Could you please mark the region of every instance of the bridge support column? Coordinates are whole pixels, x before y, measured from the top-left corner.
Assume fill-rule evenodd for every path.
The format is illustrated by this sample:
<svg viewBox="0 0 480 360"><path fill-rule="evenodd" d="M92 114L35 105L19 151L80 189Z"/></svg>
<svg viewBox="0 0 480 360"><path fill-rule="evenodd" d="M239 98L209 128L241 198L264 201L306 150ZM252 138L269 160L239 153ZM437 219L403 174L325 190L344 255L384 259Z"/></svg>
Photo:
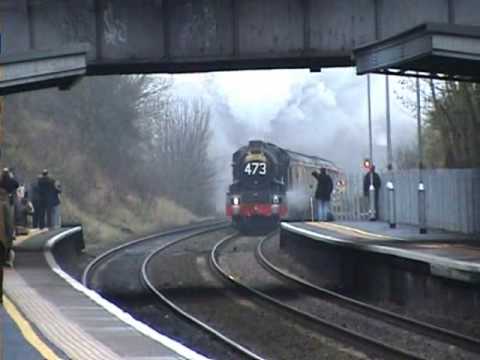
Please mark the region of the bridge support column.
<svg viewBox="0 0 480 360"><path fill-rule="evenodd" d="M387 139L387 167L389 176L389 180L387 184L388 194L388 216L390 228L396 228L396 213L395 190L394 182L393 165L393 155L392 150L391 129L390 107L389 86L389 77L387 74L385 78L386 92L386 117Z"/></svg>
<svg viewBox="0 0 480 360"><path fill-rule="evenodd" d="M417 75L416 81L417 113L417 125L418 147L418 168L419 172L418 195L418 212L419 232L423 234L427 233L426 222L426 197L425 188L423 180L423 141L422 136L421 113L420 83Z"/></svg>
<svg viewBox="0 0 480 360"><path fill-rule="evenodd" d="M374 166L373 155L373 134L372 127L371 104L371 91L370 74L367 74L367 82L368 104L368 113L369 135L369 154L370 166ZM370 175L369 198L369 220L376 220L380 214L376 214L375 199L375 191L379 191L374 186L373 176L373 172L370 171Z"/></svg>

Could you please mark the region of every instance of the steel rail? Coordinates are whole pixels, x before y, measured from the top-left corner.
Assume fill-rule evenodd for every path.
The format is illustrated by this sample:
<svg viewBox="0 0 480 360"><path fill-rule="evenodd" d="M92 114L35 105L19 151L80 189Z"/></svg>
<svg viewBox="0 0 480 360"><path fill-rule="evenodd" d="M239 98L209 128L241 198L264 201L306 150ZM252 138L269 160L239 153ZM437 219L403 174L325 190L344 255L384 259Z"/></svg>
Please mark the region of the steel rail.
<svg viewBox="0 0 480 360"><path fill-rule="evenodd" d="M480 353L480 340L450 330L397 314L387 310L340 294L313 284L285 270L280 268L267 259L263 251L263 245L272 237L264 237L258 244L256 250L256 257L260 264L268 271L274 275L285 279L303 287L307 290L314 294L362 314L378 319L382 321L422 335L439 341L448 343L469 351L476 353Z"/></svg>
<svg viewBox="0 0 480 360"><path fill-rule="evenodd" d="M221 333L221 332L213 328L204 322L185 311L173 301L171 300L155 287L155 286L150 279L148 273L148 267L153 258L166 249L183 241L190 239L195 236L189 236L184 238L178 239L165 244L151 252L142 265L142 280L150 291L154 294L164 303L177 313L195 325L211 334L229 346L234 350L241 353L249 358L256 360L265 360L262 357L254 353L234 340ZM238 235L234 233L223 238L222 240Z"/></svg>
<svg viewBox="0 0 480 360"><path fill-rule="evenodd" d="M347 344L351 344L371 354L372 353L383 358L390 359L422 359L415 354L389 346L372 338L342 327L311 314L293 307L241 282L222 268L218 261L219 255L219 249L223 247L230 241L239 235L235 235L223 239L216 244L212 250L210 256L210 263L219 274L227 281L231 282L239 288L247 291L255 295L259 298L309 322L314 324L322 329L322 334ZM267 238L273 235L271 233Z"/></svg>
<svg viewBox="0 0 480 360"><path fill-rule="evenodd" d="M104 252L92 260L83 271L82 278L82 284L88 288L89 288L90 281L97 268L107 259L126 249L148 241L154 241L160 238L181 234L182 233L214 227L227 227L229 226L226 220L208 220L196 224L179 227L171 230L164 231L139 238L130 242L117 246Z"/></svg>

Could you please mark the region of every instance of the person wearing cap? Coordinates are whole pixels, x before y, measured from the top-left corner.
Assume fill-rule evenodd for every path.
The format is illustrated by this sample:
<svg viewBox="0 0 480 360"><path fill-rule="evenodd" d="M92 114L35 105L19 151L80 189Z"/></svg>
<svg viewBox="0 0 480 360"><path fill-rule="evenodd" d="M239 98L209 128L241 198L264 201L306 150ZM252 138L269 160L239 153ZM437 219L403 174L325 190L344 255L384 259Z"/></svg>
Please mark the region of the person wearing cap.
<svg viewBox="0 0 480 360"><path fill-rule="evenodd" d="M42 170L42 176L38 180L38 194L39 198L38 207L38 223L40 230L46 227L51 228L52 226L52 204L51 200L54 189L54 180L50 177L47 169Z"/></svg>

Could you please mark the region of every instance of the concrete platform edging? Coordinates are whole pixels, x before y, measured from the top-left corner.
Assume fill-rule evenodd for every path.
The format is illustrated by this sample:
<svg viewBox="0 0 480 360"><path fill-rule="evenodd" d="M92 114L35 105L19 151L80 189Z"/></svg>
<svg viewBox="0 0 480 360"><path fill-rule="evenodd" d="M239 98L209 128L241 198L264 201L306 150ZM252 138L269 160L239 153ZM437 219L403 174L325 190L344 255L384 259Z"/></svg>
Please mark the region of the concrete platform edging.
<svg viewBox="0 0 480 360"><path fill-rule="evenodd" d="M480 264L477 264L464 261L444 258L443 257L429 254L427 255L421 254L420 252L381 245L369 244L364 244L327 235L311 230L302 228L286 223L282 223L281 228L299 235L301 235L333 245L337 246L348 247L354 249L390 255L404 258L424 262L429 264L431 273L434 275L452 278L457 280L466 281L478 280L472 278L469 273L480 274Z"/></svg>
<svg viewBox="0 0 480 360"><path fill-rule="evenodd" d="M68 237L83 230L81 226L77 226L59 234L49 239L45 245L44 254L46 260L50 268L73 288L83 294L110 313L122 321L136 329L140 333L170 349L181 356L191 360L207 360L208 358L192 350L178 342L156 331L147 325L137 320L130 315L95 292L87 288L79 282L63 271L55 259L52 251L59 242L64 240L68 241Z"/></svg>

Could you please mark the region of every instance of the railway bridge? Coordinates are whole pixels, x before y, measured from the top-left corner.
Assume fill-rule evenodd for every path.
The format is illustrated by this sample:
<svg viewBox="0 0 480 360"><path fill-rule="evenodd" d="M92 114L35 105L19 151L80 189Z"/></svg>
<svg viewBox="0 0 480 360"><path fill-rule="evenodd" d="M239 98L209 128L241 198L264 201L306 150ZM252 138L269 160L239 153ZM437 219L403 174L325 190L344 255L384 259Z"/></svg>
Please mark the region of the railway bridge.
<svg viewBox="0 0 480 360"><path fill-rule="evenodd" d="M324 67L355 66L358 74L373 73L408 75L472 81L480 81L480 2L475 0L95 0L0 0L0 102L2 95L54 86L67 89L82 76L139 73L174 73L250 69L303 68L319 71ZM376 301L392 300L416 316L425 316L417 309L428 309L428 319L453 320L473 319L478 328L478 306L480 274L480 249L472 237L433 231L425 236L425 196L433 205L428 213L430 225L437 225L450 216L454 197L459 198L461 183L465 191L450 231L478 232L478 170L462 174L422 174L420 111L417 111L420 162L418 177L395 181L412 199L417 200L412 190L418 181L418 204L399 201L399 221L419 222L421 235L416 234L417 227L395 227L395 200L393 184L380 197L388 210L389 230L380 223L344 221L339 224L306 222L282 225L281 236L270 250L275 259L281 259L275 251L282 246L304 265L312 264L313 276L372 303L366 304L342 296L341 300L351 312L354 303L359 314L368 310L367 329L373 328L369 322L372 317L398 328L382 332L403 340L407 329L416 342L425 344L423 336L436 340L440 346L429 346L436 354L466 350L479 354L480 345L477 339L424 323L404 318L371 305ZM178 358L200 359L204 357L135 320L82 285L61 269L56 259L70 258L78 264L83 241L82 228L76 227L34 236L17 245L21 267L6 272L7 294L20 306L21 312L33 320L52 344L42 345L43 350L60 350L74 358L151 358L152 353ZM206 274L209 261L215 263L231 240L239 241L242 251L224 251L228 254L247 256L236 262L249 272L248 280L266 267L274 268L261 253L263 240L255 247L250 240L223 235L222 224L205 223L143 238L128 245L144 246L143 255L131 257L131 249L125 252L130 262L114 261L136 281L140 280L138 265L142 256L144 275L153 253L144 243L154 240L170 246L206 233L205 229L219 232L206 240L211 249L201 248L198 254L210 252L210 259L190 256L191 249L176 251L195 263L178 271L172 268L175 275L165 286L181 294L183 284L196 284L195 289L221 289L222 286L178 280L177 274ZM300 298L288 285L280 284L283 275L272 282L286 300ZM437 190L449 189L444 204L434 203ZM321 298L337 299L331 291L314 286ZM429 188L429 178L442 176L442 186ZM344 330L345 322L336 310L335 317L342 320L329 327ZM391 340L389 354L399 354L399 344ZM366 336L349 331L350 339L368 341ZM303 292L311 294L314 285L303 282ZM16 327L10 322L7 330L19 338ZM315 319L310 313L303 311L302 321ZM241 324L246 323L245 310L239 310ZM2 294L3 269L0 265L0 298ZM123 246L106 253L105 258L127 247ZM124 281L128 279L109 269L109 273ZM265 276L259 273L260 284L265 288ZM134 283L125 282L129 296ZM383 337L375 343L386 350ZM29 344L21 343L22 351L29 351ZM375 192L371 186L370 211ZM6 315L0 305L0 322ZM224 272L226 279L240 278ZM250 301L240 300L234 303L250 305ZM308 331L302 330L301 344L305 344L304 335ZM159 318L168 319L163 308ZM273 312L270 316L277 322L279 315ZM411 358L413 353L403 353L403 358ZM249 287L236 282L244 291ZM228 315L232 313L228 296ZM284 329L298 329L290 325Z"/></svg>
<svg viewBox="0 0 480 360"><path fill-rule="evenodd" d="M403 74L411 70L444 75L478 78L480 53L480 4L474 0L340 0L336 1L318 0L72 0L65 1L0 0L1 66L1 92L6 93L31 87L49 86L58 82L64 87L77 76L85 75L139 73L168 73L271 68L308 68L318 72L322 67L357 66L357 73L376 72L399 72Z"/></svg>

